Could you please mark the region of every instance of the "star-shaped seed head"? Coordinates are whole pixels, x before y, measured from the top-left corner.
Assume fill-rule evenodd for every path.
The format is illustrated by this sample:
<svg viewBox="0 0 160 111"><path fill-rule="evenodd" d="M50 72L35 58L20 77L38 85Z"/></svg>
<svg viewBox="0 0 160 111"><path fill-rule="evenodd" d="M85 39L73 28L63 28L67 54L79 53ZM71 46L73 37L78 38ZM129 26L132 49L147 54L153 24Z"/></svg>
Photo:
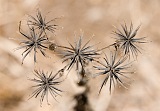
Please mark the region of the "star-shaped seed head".
<svg viewBox="0 0 160 111"><path fill-rule="evenodd" d="M126 77L124 78L131 79L126 75L134 73L129 71L128 71L131 66L131 63L129 63L125 64L126 61L128 57L127 56L123 56L121 57L117 60L116 61L117 57L117 52L114 53L110 52L110 59L108 59L107 55L105 55L104 60L105 62L104 63L97 61L100 66L94 66L94 68L98 70L98 73L95 74L95 76L103 75L107 75L106 76L103 82L99 92L100 93L103 87L107 82L109 79L109 90L111 94L112 84L115 86L115 83L119 83L122 86L126 88L127 83L124 83L121 79L121 77Z"/></svg>

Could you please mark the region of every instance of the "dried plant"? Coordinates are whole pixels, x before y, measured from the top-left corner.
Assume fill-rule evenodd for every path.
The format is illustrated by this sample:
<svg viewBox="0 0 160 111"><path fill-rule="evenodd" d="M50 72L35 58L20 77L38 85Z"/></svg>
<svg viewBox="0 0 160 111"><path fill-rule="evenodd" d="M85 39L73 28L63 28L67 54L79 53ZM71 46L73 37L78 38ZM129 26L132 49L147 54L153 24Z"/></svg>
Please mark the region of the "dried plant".
<svg viewBox="0 0 160 111"><path fill-rule="evenodd" d="M21 40L21 44L23 44L23 46L16 48L16 50L24 48L26 48L26 49L22 54L23 57L22 62L23 65L23 62L27 55L33 50L34 50L34 62L36 62L36 57L37 49L41 51L40 52L46 57L46 55L44 51L46 51L44 50L48 48L43 44L49 43L48 42L48 40L42 32L38 33L36 33L34 28L32 27L33 28L29 28L30 34L31 35L24 34L21 30L21 21L19 25L19 30L20 34L21 34L27 39L22 41Z"/></svg>
<svg viewBox="0 0 160 111"><path fill-rule="evenodd" d="M109 81L109 92L111 93L113 86L119 85L125 88L127 88L128 83L123 81L124 78L131 80L129 74L135 73L129 70L132 66L132 62L129 62L128 59L131 55L133 58L137 58L138 54L141 53L141 49L140 44L146 43L146 37L136 38L137 33L140 27L139 25L134 31L132 22L128 28L126 23L121 25L122 31L118 28L112 33L116 36L115 39L115 43L112 44L103 48L99 49L98 48L94 49L95 44L93 45L89 45L91 40L90 38L86 43L83 44L83 34L76 40L74 44L72 44L68 41L69 46L59 45L53 42L48 39L48 32L55 33L59 26L56 24L50 24L58 18L52 19L48 21L46 20L46 16L43 16L38 8L35 16L28 15L27 26L28 24L29 34L25 34L21 29L21 21L19 27L19 31L21 35L26 39L21 42L22 46L18 47L17 50L25 48L22 54L23 58L22 59L22 65L24 60L31 51L35 52L34 53L34 62L38 61L37 60L37 55L38 51L42 53L43 56L48 57L45 53L46 49L53 51L58 55L59 53L62 58L62 63L67 62L67 64L62 67L55 75L52 75L52 72L49 73L42 70L34 70L34 75L35 73L36 78L28 79L36 84L32 87L36 88L30 97L31 98L35 97L36 98L40 96L40 103L43 103L45 96L48 104L49 104L48 99L49 94L56 100L56 96L60 95L63 91L58 88L62 81L61 78L65 72L69 73L72 68L75 67L75 71L77 71L78 77L80 77L78 85L80 87L84 87L85 91L78 94L73 97L77 101L77 105L74 108L74 110L88 110L92 111L92 107L89 105L88 96L90 89L88 85L88 76L91 72L87 71L87 65L94 62L95 63L92 68L96 70L95 76L104 75L104 79L100 88L99 95L104 85ZM112 47L110 46L114 46L116 50L114 53L110 52L109 60L105 53L104 62L99 61L101 55L100 51L107 48ZM119 51L123 53L118 58Z"/></svg>
<svg viewBox="0 0 160 111"><path fill-rule="evenodd" d="M27 21L29 26L34 26L36 30L37 29L38 29L45 33L47 36L46 31L47 30L51 32L54 33L58 26L57 24L49 24L52 22L56 20L58 18L51 19L53 20L46 21L46 17L47 16L43 17L39 9L37 9L37 12L36 17L34 17L30 15L27 16L29 16L29 20Z"/></svg>
<svg viewBox="0 0 160 111"><path fill-rule="evenodd" d="M55 51L56 47L57 49L57 44L53 42L49 42L49 44L48 49L52 51Z"/></svg>
<svg viewBox="0 0 160 111"><path fill-rule="evenodd" d="M105 63L104 63L97 61L100 65L101 66L95 66L93 67L101 72L99 72L94 76L101 75L106 75L106 76L99 91L99 93L100 93L104 85L107 83L107 82L109 78L109 90L111 94L112 82L115 88L115 83L119 83L122 86L126 88L127 82L126 84L122 81L120 77L124 77L129 79L129 77L125 75L130 74L134 73L132 72L126 71L131 67L131 63L129 63L125 64L126 61L128 57L127 56L123 56L121 57L117 60L116 61L117 57L117 52L114 53L110 52L110 61L108 58L106 54L105 55L104 59Z"/></svg>
<svg viewBox="0 0 160 111"><path fill-rule="evenodd" d="M137 58L139 52L140 53L141 53L140 49L143 49L139 46L138 45L142 43L146 43L145 39L146 37L139 38L135 38L136 35L140 27L140 25L134 30L133 31L133 26L132 22L129 28L126 26L126 22L124 25L121 25L122 29L122 31L121 31L117 28L116 27L117 31L113 31L113 34L117 35L116 36L116 42L112 45L116 45L115 46L116 49L120 48L123 51L124 55L129 55L129 58L131 54L134 57L132 58Z"/></svg>
<svg viewBox="0 0 160 111"><path fill-rule="evenodd" d="M80 75L79 71L85 72L85 69L84 69L87 63L88 65L88 63L93 61L98 58L100 58L97 56L101 54L97 53L101 50L95 50L93 49L94 45L88 45L90 41L91 40L87 41L83 46L82 43L82 36L84 35L81 35L78 40L78 41L75 42L75 45L73 45L70 43L69 42L70 47L62 46L58 46L58 45L56 46L63 49L62 52L59 53L62 55L62 62L69 61L69 64L66 65L68 66L64 67L68 70L72 69L73 66L76 65L76 72L77 70Z"/></svg>
<svg viewBox="0 0 160 111"><path fill-rule="evenodd" d="M59 92L61 92L63 91L59 89L56 87L58 84L59 86L62 81L59 80L61 76L58 76L61 70L57 73L54 75L53 76L51 71L49 75L48 76L48 72L46 73L45 74L43 70L41 71L34 70L36 71L34 71L35 73L36 78L32 79L28 79L36 83L38 85L32 86L38 88L33 92L31 97L30 98L34 97L37 98L39 94L40 95L41 94L40 104L41 103L42 103L44 99L45 95L46 96L47 102L49 105L48 100L48 94L49 92L51 96L57 101L55 97L59 95L60 96L61 96Z"/></svg>

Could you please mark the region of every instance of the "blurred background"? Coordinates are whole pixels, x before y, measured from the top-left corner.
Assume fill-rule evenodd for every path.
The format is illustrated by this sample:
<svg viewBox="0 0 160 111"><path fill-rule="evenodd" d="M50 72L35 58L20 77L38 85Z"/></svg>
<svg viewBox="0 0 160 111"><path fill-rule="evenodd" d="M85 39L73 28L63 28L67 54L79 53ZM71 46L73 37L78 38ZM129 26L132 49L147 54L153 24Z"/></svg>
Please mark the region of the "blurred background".
<svg viewBox="0 0 160 111"><path fill-rule="evenodd" d="M111 32L116 29L112 25L119 27L125 21L129 26L132 20L134 28L141 24L141 27L136 37L147 37L148 43L142 45L143 49L142 54L138 55L138 60L134 64L133 68L137 71L133 76L134 80L128 90L121 88L116 88L110 96L107 84L103 89L100 95L98 95L99 88L103 79L102 77L91 79L89 83L90 89L88 96L89 104L93 111L160 111L160 63L160 21L159 19L160 15L160 0L0 0L0 111L74 111L74 107L77 102L73 99L74 95L84 91L84 88L76 86L77 77L72 70L67 79L61 84L60 89L67 91L61 95L63 97L57 97L58 103L54 99L50 99L50 105L46 105L45 100L41 108L40 105L39 98L37 99L33 98L28 100L29 96L33 90L31 89L32 83L26 79L33 77L33 71L35 67L40 69L57 71L60 67L60 62L53 63L59 59L52 51L48 51L49 58L44 58L39 53L38 58L38 64L34 65L33 60L33 55L31 54L26 58L23 65L21 65L22 58L21 54L23 50L14 51L15 48L19 47L19 39L23 37L19 34L18 29L19 21L27 19L27 14L34 15L38 7L42 11L42 15L46 15L49 19L51 18L60 17L55 23L64 28L56 30L56 36L50 35L53 41L63 45L67 45L66 37L70 41L74 41L74 33L79 34L81 28L84 32L84 41L86 41L94 34L95 36L91 43L96 43L101 42L99 47L109 45L114 42L113 36Z"/></svg>

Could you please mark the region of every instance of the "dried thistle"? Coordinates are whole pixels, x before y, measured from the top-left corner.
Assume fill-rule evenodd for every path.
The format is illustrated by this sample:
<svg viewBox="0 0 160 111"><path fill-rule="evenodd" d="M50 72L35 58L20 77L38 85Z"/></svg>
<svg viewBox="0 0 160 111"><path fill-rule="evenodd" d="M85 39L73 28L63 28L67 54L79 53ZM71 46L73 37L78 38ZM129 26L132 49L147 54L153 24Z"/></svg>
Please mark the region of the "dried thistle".
<svg viewBox="0 0 160 111"><path fill-rule="evenodd" d="M53 24L49 24L57 19L58 18L55 18L49 21L46 21L46 17L47 16L43 17L39 9L37 9L37 12L36 17L34 17L30 15L27 16L29 16L29 20L27 22L29 26L34 26L36 30L37 29L38 29L45 33L46 36L46 30L50 31L50 32L54 33L58 26L59 25L55 24L51 25Z"/></svg>
<svg viewBox="0 0 160 111"><path fill-rule="evenodd" d="M99 55L101 54L97 53L101 50L95 50L93 49L94 45L88 45L90 41L91 40L87 41L83 46L82 43L82 36L84 35L81 35L77 41L76 40L75 45L73 45L69 42L68 42L70 46L71 47L62 46L58 46L57 44L57 48L61 48L63 49L62 52L59 53L62 55L62 63L66 61L69 61L69 65L68 63L65 68L68 70L71 70L74 65L76 65L76 71L78 71L79 75L81 71L85 73L85 69L84 69L87 63L88 64L90 62L91 62L98 58L98 54ZM81 75L82 77L84 76L82 75Z"/></svg>
<svg viewBox="0 0 160 111"><path fill-rule="evenodd" d="M46 73L43 72L43 70L41 71L34 70L35 74L35 75L37 78L32 79L28 79L36 83L38 85L32 86L38 88L33 92L31 97L30 98L34 97L37 98L39 94L40 95L41 94L40 104L41 103L42 103L44 99L45 95L46 96L47 102L49 105L48 100L48 94L49 92L51 96L57 101L55 97L59 95L60 96L62 96L58 93L63 91L59 89L56 87L58 84L59 86L62 81L59 81L59 80L61 76L58 76L58 74L59 74L61 70L57 73L54 75L53 76L51 71L49 75L48 76L48 72Z"/></svg>
<svg viewBox="0 0 160 111"><path fill-rule="evenodd" d="M102 75L106 75L106 76L103 82L99 91L99 93L100 93L104 85L107 83L107 82L109 78L109 90L111 94L112 82L114 86L115 88L115 82L120 84L122 86L126 88L127 82L126 84L122 81L120 77L124 77L128 79L131 79L127 76L125 75L130 74L134 73L132 72L126 71L131 67L131 63L125 64L124 64L128 57L127 56L123 56L121 57L117 60L116 61L117 57L117 52L114 53L110 52L110 61L108 58L106 54L105 55L104 59L105 63L104 63L97 61L101 66L95 66L93 67L101 72L99 72L94 76Z"/></svg>
<svg viewBox="0 0 160 111"><path fill-rule="evenodd" d="M32 27L33 28L29 28L30 34L31 35L24 34L21 30L21 22L20 20L19 29L20 34L22 34L27 40L20 41L22 42L20 43L24 45L23 46L16 48L16 50L24 48L26 48L26 49L22 54L23 58L22 59L22 65L23 63L23 62L27 55L33 50L34 50L34 62L36 62L36 57L37 49L41 51L40 52L46 57L46 55L44 51L46 51L44 50L48 48L44 45L42 45L48 43L48 39L45 37L46 36L41 33L43 32L37 33L36 33L34 28Z"/></svg>
<svg viewBox="0 0 160 111"><path fill-rule="evenodd" d="M129 58L131 54L132 55L134 59L136 57L137 59L138 53L141 53L140 49L143 49L139 47L141 46L137 46L142 43L146 43L145 39L146 37L139 38L135 38L136 35L140 27L140 25L134 30L133 31L133 26L132 22L129 28L126 26L126 22L124 25L121 25L122 29L122 31L121 31L117 28L116 27L117 31L113 31L113 34L117 35L116 36L116 42L112 45L116 44L115 49L116 47L116 51L119 48L123 51L124 55L129 55Z"/></svg>

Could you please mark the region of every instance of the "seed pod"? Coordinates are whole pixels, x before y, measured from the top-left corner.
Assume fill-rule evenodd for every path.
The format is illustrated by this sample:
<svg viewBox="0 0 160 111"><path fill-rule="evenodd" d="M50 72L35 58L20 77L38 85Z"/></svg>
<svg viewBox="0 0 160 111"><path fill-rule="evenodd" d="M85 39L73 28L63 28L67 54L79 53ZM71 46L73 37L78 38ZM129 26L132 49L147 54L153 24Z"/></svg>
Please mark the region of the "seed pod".
<svg viewBox="0 0 160 111"><path fill-rule="evenodd" d="M49 45L49 50L54 51L57 47L56 43L52 43L52 41Z"/></svg>

